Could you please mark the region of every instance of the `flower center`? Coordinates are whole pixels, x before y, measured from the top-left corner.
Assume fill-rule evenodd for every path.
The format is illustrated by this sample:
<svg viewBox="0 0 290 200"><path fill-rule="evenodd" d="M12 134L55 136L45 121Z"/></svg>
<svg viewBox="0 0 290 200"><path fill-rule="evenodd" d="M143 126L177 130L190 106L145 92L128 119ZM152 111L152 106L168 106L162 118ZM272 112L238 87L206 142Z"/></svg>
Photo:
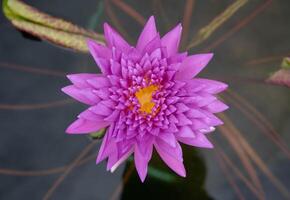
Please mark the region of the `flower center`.
<svg viewBox="0 0 290 200"><path fill-rule="evenodd" d="M152 98L153 92L155 92L158 88L158 87L154 85L149 85L151 86L145 87L136 92L135 95L138 100L141 107L140 106L140 111L144 112L148 114L150 114L155 104L156 103L152 102Z"/></svg>

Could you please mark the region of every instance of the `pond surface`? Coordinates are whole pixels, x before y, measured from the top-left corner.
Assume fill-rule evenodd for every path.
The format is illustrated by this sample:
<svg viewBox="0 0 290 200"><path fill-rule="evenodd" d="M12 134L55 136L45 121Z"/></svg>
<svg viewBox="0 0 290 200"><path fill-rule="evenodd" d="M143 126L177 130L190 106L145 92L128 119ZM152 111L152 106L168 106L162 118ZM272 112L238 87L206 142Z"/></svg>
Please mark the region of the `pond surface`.
<svg viewBox="0 0 290 200"><path fill-rule="evenodd" d="M209 136L217 148L210 150L184 147L186 154L185 158L188 174L186 179L177 178L161 163L153 161L152 166L159 167L168 174L161 174L161 180L153 170L143 185L139 182L135 171L130 168L130 163L123 165L114 173L107 172L104 162L96 166L93 156L97 154L100 142L93 148L85 161L68 175L52 194L52 199L86 200L99 199L158 199L165 195L167 199L217 199L221 200L242 199L289 199L290 177L290 88L267 84L263 81L273 72L278 70L283 57L290 55L290 15L289 11L290 1L281 0L271 1L253 0L246 3L233 16L202 43L190 49L190 53L197 53L207 50L215 53L215 57L200 76L224 81L230 85L229 92L221 97L232 107L226 112L227 120L226 125ZM84 107L80 103L68 101L68 97L59 90L69 83L64 74L83 72L99 72L90 56L63 49L47 43L27 39L14 29L1 12L0 19L0 123L1 132L0 149L0 199L7 200L31 199L42 199L65 169L60 167L70 164L91 141L85 136L71 136L63 133L67 126ZM84 27L95 28L98 32L102 32L102 24L107 21L117 28L128 40L134 43L142 27L139 22L126 13L118 3L91 0L75 1L54 0L46 1L27 0L25 2L53 15L66 19ZM125 3L130 6L146 19L151 15L155 15L158 27L162 34L179 22L183 21L186 2L189 6L191 1L156 0L148 1L125 0ZM198 31L235 1L226 0L193 1L193 7L183 43L185 48ZM122 188L122 182L126 183Z"/></svg>

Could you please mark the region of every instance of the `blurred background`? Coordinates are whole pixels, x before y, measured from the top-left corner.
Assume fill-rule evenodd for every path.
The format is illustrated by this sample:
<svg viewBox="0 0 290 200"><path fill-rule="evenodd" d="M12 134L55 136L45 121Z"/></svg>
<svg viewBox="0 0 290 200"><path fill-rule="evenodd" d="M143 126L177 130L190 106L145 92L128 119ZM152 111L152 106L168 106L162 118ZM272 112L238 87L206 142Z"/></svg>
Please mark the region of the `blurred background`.
<svg viewBox="0 0 290 200"><path fill-rule="evenodd" d="M69 83L64 75L82 72L100 72L88 54L62 48L44 41L40 41L28 34L15 29L1 11L0 18L0 124L1 131L0 148L0 199L6 200L33 199L67 199L71 200L112 199L216 199L220 200L243 199L290 199L290 88L265 81L275 72L279 70L283 58L290 55L290 12L290 1L282 0L148 0L73 0L69 1L59 0L42 1L26 0L24 2L48 14L64 19L87 29L102 33L103 23L108 22L113 26L129 41L134 44L147 18L153 14L162 35L179 22L183 24L182 50L188 50L191 54L203 52L214 52L215 57L200 76L227 82L230 89L220 97L230 105L230 109L220 116L226 124L209 136L216 148L212 150L188 148L184 146L186 167L189 177L180 179L164 165L153 161L151 171L144 184L140 183L130 162L124 164L113 174L106 171L105 162L95 166L95 159L100 143L83 135L77 136L65 135L64 130L85 107L80 103L70 99L59 90ZM282 82L290 81L290 76L285 76Z"/></svg>

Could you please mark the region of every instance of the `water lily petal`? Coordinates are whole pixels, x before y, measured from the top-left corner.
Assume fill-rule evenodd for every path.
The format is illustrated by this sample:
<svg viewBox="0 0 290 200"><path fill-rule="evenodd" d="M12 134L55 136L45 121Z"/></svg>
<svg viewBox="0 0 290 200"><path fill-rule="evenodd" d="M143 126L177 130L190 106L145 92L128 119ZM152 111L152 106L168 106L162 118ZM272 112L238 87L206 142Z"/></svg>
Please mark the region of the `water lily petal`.
<svg viewBox="0 0 290 200"><path fill-rule="evenodd" d="M62 89L63 92L77 100L81 102L89 105L93 105L99 102L100 99L95 95L93 93L91 89L86 90L82 89L79 88L73 85L70 85L63 88Z"/></svg>
<svg viewBox="0 0 290 200"><path fill-rule="evenodd" d="M167 33L162 37L161 42L162 46L165 46L167 51L167 54L169 57L176 54L178 50L179 45L181 37L182 28L181 24L178 24L176 27Z"/></svg>
<svg viewBox="0 0 290 200"><path fill-rule="evenodd" d="M112 164L109 164L111 162L108 162L108 165L107 167L110 168L110 171L113 172L119 167L117 166L120 166L124 161L128 159L129 156L133 153L133 149L131 149L129 150L121 156L118 159L111 167L110 165Z"/></svg>
<svg viewBox="0 0 290 200"><path fill-rule="evenodd" d="M76 86L80 88L84 88L91 87L87 82L87 80L98 76L97 74L82 73L80 74L73 74L67 75L67 78Z"/></svg>
<svg viewBox="0 0 290 200"><path fill-rule="evenodd" d="M123 51L129 51L131 47L130 46L122 37L122 36L115 31L109 24L105 23L104 26L104 30L105 38L107 42L107 46L111 48L114 47Z"/></svg>
<svg viewBox="0 0 290 200"><path fill-rule="evenodd" d="M225 104L222 102L218 100L217 100L213 102L204 107L204 110L205 108L208 112L215 113L221 112L227 110L229 107Z"/></svg>
<svg viewBox="0 0 290 200"><path fill-rule="evenodd" d="M82 118L86 120L95 121L101 122L105 121L104 118L104 116L100 115L98 115L93 112L89 109L86 110L82 112L78 115L78 118Z"/></svg>
<svg viewBox="0 0 290 200"><path fill-rule="evenodd" d="M111 86L111 84L108 78L104 76L96 76L98 77L94 77L87 80L87 83L94 88L97 89Z"/></svg>
<svg viewBox="0 0 290 200"><path fill-rule="evenodd" d="M82 134L82 133L86 134L94 132L99 130L111 124L108 122L100 122L92 121L81 118L79 118L69 126L66 130L67 133L72 134Z"/></svg>
<svg viewBox="0 0 290 200"><path fill-rule="evenodd" d="M176 134L178 138L190 138L192 139L196 137L192 129L188 126L184 126L179 129L179 130Z"/></svg>
<svg viewBox="0 0 290 200"><path fill-rule="evenodd" d="M161 56L161 49L160 51L161 42L159 34L157 33L155 37L145 45L142 52L143 52L143 56L145 54L151 54L150 56L151 58L154 57L158 57L155 55L156 56L152 55L152 54L157 48L160 53ZM159 59L162 57L158 56Z"/></svg>
<svg viewBox="0 0 290 200"><path fill-rule="evenodd" d="M147 149L145 153L146 154L142 153L142 152L138 146L139 145L135 145L134 151L134 155L135 165L139 176L142 182L144 182L145 179L147 174L148 167L148 163L151 158L153 149L153 145L151 141L150 143L146 145ZM141 145L143 145L142 143Z"/></svg>
<svg viewBox="0 0 290 200"><path fill-rule="evenodd" d="M87 42L90 53L93 57L95 61L100 68L102 73L104 74L108 74L110 72L108 60L111 58L111 50L104 46L100 44L99 44L92 40L88 40Z"/></svg>
<svg viewBox="0 0 290 200"><path fill-rule="evenodd" d="M186 58L184 60L181 64L179 69L175 76L175 79L178 80L192 79L194 77L206 66L211 59L212 59L213 55L212 53L207 53L209 54L198 54L190 56L189 56Z"/></svg>
<svg viewBox="0 0 290 200"><path fill-rule="evenodd" d="M186 176L186 172L184 167L183 162L182 160L178 159L182 153L183 152L178 152L178 154L175 153L177 153L176 151L172 151L168 149L165 150L160 140L156 140L156 141L154 144L155 147L162 160L174 171L181 176L184 177ZM170 153L168 152L169 150L170 152Z"/></svg>
<svg viewBox="0 0 290 200"><path fill-rule="evenodd" d="M213 148L213 147L212 143L208 140L204 134L199 132L196 132L196 137L194 139L190 138L179 138L179 141L185 144L197 147L206 148Z"/></svg>
<svg viewBox="0 0 290 200"><path fill-rule="evenodd" d="M142 52L144 47L152 40L156 37L157 33L155 22L155 18L152 16L151 16L144 27L144 28L138 39L138 41L136 47L138 50Z"/></svg>
<svg viewBox="0 0 290 200"><path fill-rule="evenodd" d="M206 92L212 94L216 94L221 92L225 90L228 86L228 85L219 81L212 80L199 78L195 78L186 82L186 87L189 92L200 92L198 91Z"/></svg>
<svg viewBox="0 0 290 200"><path fill-rule="evenodd" d="M176 143L177 143L176 139L173 133L167 132L165 133L161 133L158 135L159 139L163 140L165 142L170 145L170 146L175 148L176 147Z"/></svg>
<svg viewBox="0 0 290 200"><path fill-rule="evenodd" d="M89 108L90 111L94 112L94 113L99 115L108 116L112 114L113 110L110 108L106 106L106 104L101 101L102 102L100 102L96 105Z"/></svg>
<svg viewBox="0 0 290 200"><path fill-rule="evenodd" d="M114 129L114 123L112 123L110 127L107 129L105 134L100 148L99 151L96 161L96 164L100 163L101 161L105 159L111 154L116 151L117 146L113 139L112 137L111 139L112 132Z"/></svg>

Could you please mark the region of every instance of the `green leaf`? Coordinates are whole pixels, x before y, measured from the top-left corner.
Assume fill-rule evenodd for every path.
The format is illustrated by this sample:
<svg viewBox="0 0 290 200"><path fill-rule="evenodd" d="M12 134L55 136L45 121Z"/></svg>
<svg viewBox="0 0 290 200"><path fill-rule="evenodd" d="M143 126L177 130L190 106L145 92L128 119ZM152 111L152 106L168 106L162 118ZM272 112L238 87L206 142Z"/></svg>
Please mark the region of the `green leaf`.
<svg viewBox="0 0 290 200"><path fill-rule="evenodd" d="M151 165L149 165L148 168L148 176L150 176L157 179L161 180L165 182L174 182L176 180L176 176L173 175L166 170L162 170L155 167Z"/></svg>
<svg viewBox="0 0 290 200"><path fill-rule="evenodd" d="M43 40L50 42L59 46L71 49L82 52L88 52L88 48L86 42L88 38L96 40L101 43L104 41L103 36L92 31L85 29L65 20L57 18L42 12L26 4L19 0L3 0L2 7L4 14L11 22L16 28L20 30L28 33Z"/></svg>
<svg viewBox="0 0 290 200"><path fill-rule="evenodd" d="M237 0L230 5L220 14L216 17L207 25L199 30L197 34L192 39L190 43L187 47L187 49L189 49L198 45L205 41L207 39L219 28L226 22L241 8L249 1L247 0Z"/></svg>
<svg viewBox="0 0 290 200"><path fill-rule="evenodd" d="M103 137L105 133L106 129L106 128L102 129L100 131L89 134L89 137L93 139L99 139Z"/></svg>
<svg viewBox="0 0 290 200"><path fill-rule="evenodd" d="M290 57L285 57L282 62L281 67L281 68L286 69L288 69L289 71L290 67Z"/></svg>

